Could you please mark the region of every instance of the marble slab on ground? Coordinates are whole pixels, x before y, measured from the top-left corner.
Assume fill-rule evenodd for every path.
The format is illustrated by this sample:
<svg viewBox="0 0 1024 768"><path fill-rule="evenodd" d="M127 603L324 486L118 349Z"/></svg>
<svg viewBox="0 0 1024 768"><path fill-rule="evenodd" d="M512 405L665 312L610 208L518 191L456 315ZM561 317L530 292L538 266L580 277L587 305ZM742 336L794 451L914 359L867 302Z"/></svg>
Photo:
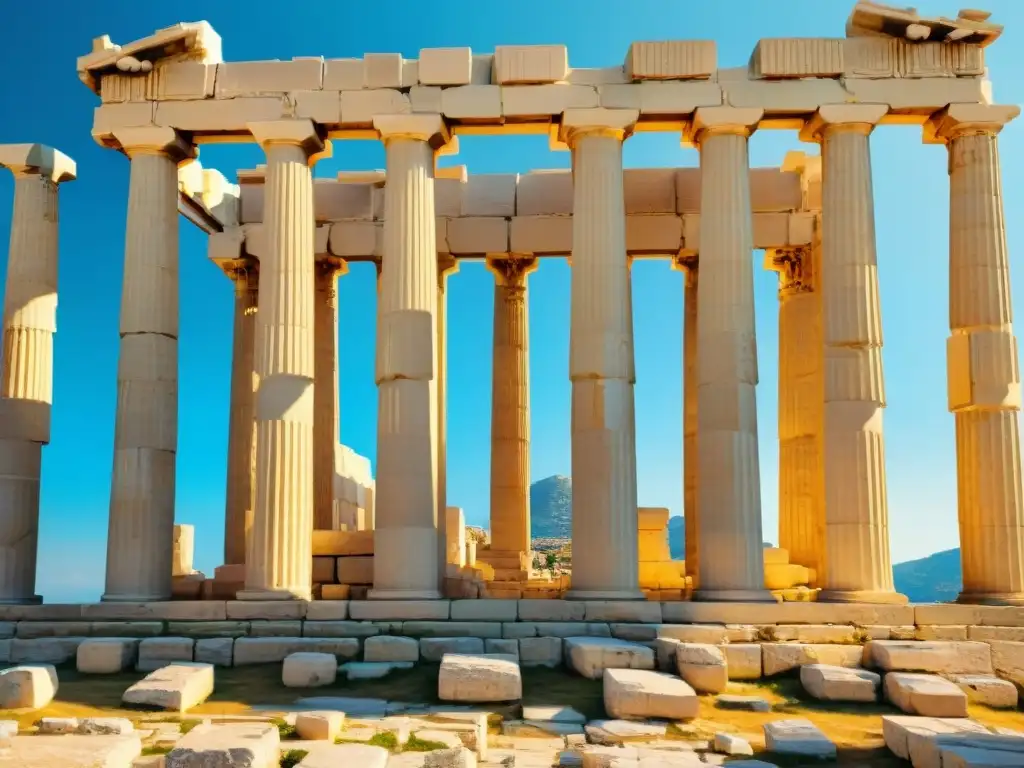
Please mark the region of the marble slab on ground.
<svg viewBox="0 0 1024 768"><path fill-rule="evenodd" d="M142 743L138 734L122 735L46 735L18 736L11 739L0 752L0 768L25 768L29 766L52 766L62 768L94 768L98 766L114 768L127 768L142 752Z"/></svg>

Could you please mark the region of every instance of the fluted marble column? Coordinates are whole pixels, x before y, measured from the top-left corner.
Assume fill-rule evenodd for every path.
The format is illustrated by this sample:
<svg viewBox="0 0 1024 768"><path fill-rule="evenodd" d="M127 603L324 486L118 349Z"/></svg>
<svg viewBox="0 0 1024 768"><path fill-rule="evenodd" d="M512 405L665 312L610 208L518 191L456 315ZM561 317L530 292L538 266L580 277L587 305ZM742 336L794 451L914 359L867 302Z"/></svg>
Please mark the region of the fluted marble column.
<svg viewBox="0 0 1024 768"><path fill-rule="evenodd" d="M380 116L373 121L385 144L387 173L382 273L378 322L376 374L379 396L374 573L374 587L369 596L378 599L439 599L438 491L437 486L438 426L436 389L438 269L435 232L434 179L435 152L448 135L440 114Z"/></svg>
<svg viewBox="0 0 1024 768"><path fill-rule="evenodd" d="M313 498L314 530L328 530L333 528L333 515L335 455L339 437L338 350L338 326L337 277L344 271L334 263L320 262L315 265L314 334L314 411L316 415L313 424Z"/></svg>
<svg viewBox="0 0 1024 768"><path fill-rule="evenodd" d="M757 601L773 599L764 588L761 509L755 392L757 380L752 258L753 245L747 140L763 114L761 109L718 108L698 109L689 133L700 151L702 224L700 229L697 337L697 512L699 518L699 587L694 599L722 601Z"/></svg>
<svg viewBox="0 0 1024 768"><path fill-rule="evenodd" d="M255 500L255 421L254 417L255 395L258 383L254 365L255 332L259 284L258 264L254 259L247 267L236 271L232 277L235 287L235 303L232 360L225 528L225 564L245 564L247 542L251 533Z"/></svg>
<svg viewBox="0 0 1024 768"><path fill-rule="evenodd" d="M490 499L491 555L511 561L531 550L530 491L530 444L528 310L527 275L537 268L537 259L488 259L488 267L495 275L493 342Z"/></svg>
<svg viewBox="0 0 1024 768"><path fill-rule="evenodd" d="M807 246L788 250L776 250L771 256L779 276L778 422L779 444L779 546L789 552L789 561L815 570L816 576L824 561L825 536L824 519L820 505L822 393L822 350L820 293L816 287L815 257L820 258L820 247Z"/></svg>
<svg viewBox="0 0 1024 768"><path fill-rule="evenodd" d="M634 397L635 376L630 299L630 281L625 242L622 145L639 115L633 110L585 109L564 111L560 138L572 149L574 201L571 291L570 374L572 389L573 564L571 599L643 599L638 586L638 532Z"/></svg>
<svg viewBox="0 0 1024 768"><path fill-rule="evenodd" d="M449 254L438 253L438 277L436 322L437 342L437 381L436 385L437 411L437 492L438 564L440 589L443 589L443 581L447 572L447 492L446 481L447 447L446 443L447 427L447 390L446 386L447 366L447 285L449 275L458 271L458 261Z"/></svg>
<svg viewBox="0 0 1024 768"><path fill-rule="evenodd" d="M58 250L58 183L75 179L75 163L60 152L39 144L0 146L0 167L7 167L14 175L15 187L3 317L3 356L0 371L0 558L0 603L38 603L42 600L35 593L41 459L42 446L49 443L53 372L53 335L56 329Z"/></svg>
<svg viewBox="0 0 1024 768"><path fill-rule="evenodd" d="M820 601L902 603L907 599L894 591L889 543L882 415L885 402L881 352L882 334L879 301L869 137L874 125L888 112L885 105L836 105L822 107L801 133L802 139L819 141L822 146L822 243L820 272L824 369L823 455L826 541L824 574L819 577Z"/></svg>
<svg viewBox="0 0 1024 768"><path fill-rule="evenodd" d="M971 603L1024 604L1024 500L1022 488L1019 424L1021 401L1016 337L1013 332L1009 266L997 136L1005 124L1019 115L1020 107L957 104L936 115L926 127L926 138L947 142L949 154L950 200L950 337L947 342L948 406L955 416L957 459L958 501L963 587L958 601Z"/></svg>
<svg viewBox="0 0 1024 768"><path fill-rule="evenodd" d="M268 600L309 599L311 588L313 506L314 341L314 233L312 163L324 146L311 120L286 120L249 124L249 129L267 156L263 225L265 246L260 265L260 284L255 339L255 367L259 380L255 398L256 444L256 497L253 524L247 553L245 589L237 595L239 599Z"/></svg>
<svg viewBox="0 0 1024 768"><path fill-rule="evenodd" d="M698 412L697 393L697 333L698 283L699 275L696 261L690 260L685 267L683 345L683 480L685 559L686 574L692 578L694 589L699 585L699 546L700 534L699 515L697 511L698 462L697 433Z"/></svg>
<svg viewBox="0 0 1024 768"><path fill-rule="evenodd" d="M178 164L195 153L171 128L135 128L115 131L115 137L131 161L121 312L116 419L107 548L105 600L138 602L167 600L171 593L177 431L179 291L178 278Z"/></svg>

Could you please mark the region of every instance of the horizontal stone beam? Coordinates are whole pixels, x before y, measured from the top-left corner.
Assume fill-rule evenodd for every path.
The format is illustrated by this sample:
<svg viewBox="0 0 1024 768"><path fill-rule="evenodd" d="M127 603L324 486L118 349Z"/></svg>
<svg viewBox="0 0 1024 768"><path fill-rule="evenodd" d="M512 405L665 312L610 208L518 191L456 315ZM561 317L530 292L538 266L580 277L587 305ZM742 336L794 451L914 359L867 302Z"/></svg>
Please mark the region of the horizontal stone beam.
<svg viewBox="0 0 1024 768"><path fill-rule="evenodd" d="M487 174L475 175L453 174L453 178L436 178L435 183L435 206L437 215L448 218L571 215L573 207L572 173L567 169L536 171L525 174ZM700 213L701 172L699 168L627 169L623 173L626 214L677 214ZM342 172L341 180L317 179L314 186L314 211L317 222L351 221L379 221L384 218L384 176L354 175ZM750 171L751 203L753 211L759 213L797 211L803 206L800 173L772 168L757 168ZM239 172L241 205L240 221L244 224L261 222L263 214L263 171L256 169Z"/></svg>
<svg viewBox="0 0 1024 768"><path fill-rule="evenodd" d="M530 254L538 256L567 256L572 251L572 215L539 215L508 217L436 217L437 252L464 259ZM698 254L701 214L631 214L626 216L626 245L628 254L636 258L671 258ZM383 244L383 221L352 221L319 224L316 233L317 259L343 262L375 262L381 260ZM753 244L755 249L779 249L811 244L816 213L798 212L753 213ZM262 224L252 223L210 235L208 257L227 271L246 258L258 260L264 251Z"/></svg>

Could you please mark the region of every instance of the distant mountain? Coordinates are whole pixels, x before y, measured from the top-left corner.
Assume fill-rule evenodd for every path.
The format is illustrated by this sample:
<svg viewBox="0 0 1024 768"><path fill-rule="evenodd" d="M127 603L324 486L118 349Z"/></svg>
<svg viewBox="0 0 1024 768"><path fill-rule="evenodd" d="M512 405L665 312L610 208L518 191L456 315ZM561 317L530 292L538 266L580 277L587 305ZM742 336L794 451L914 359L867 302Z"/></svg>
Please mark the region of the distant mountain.
<svg viewBox="0 0 1024 768"><path fill-rule="evenodd" d="M674 516L669 518L668 532L670 553L673 560L681 560L685 559L685 528L684 517L680 516Z"/></svg>
<svg viewBox="0 0 1024 768"><path fill-rule="evenodd" d="M945 550L924 558L895 565L893 569L896 590L907 596L912 603L945 602L955 600L962 587L960 549Z"/></svg>
<svg viewBox="0 0 1024 768"><path fill-rule="evenodd" d="M571 538L572 502L572 482L570 477L556 475L538 481L532 484L530 490L531 516L531 538Z"/></svg>

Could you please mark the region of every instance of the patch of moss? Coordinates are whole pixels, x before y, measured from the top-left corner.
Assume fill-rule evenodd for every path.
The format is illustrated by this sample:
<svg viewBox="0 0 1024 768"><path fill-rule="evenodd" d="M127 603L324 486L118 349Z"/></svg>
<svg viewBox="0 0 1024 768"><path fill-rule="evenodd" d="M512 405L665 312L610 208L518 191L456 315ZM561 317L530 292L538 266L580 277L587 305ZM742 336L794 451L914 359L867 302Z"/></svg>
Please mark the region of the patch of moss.
<svg viewBox="0 0 1024 768"><path fill-rule="evenodd" d="M297 732L295 726L288 724L285 720L278 718L271 719L271 724L275 725L278 729L281 740L288 739L292 739L297 737Z"/></svg>
<svg viewBox="0 0 1024 768"><path fill-rule="evenodd" d="M160 746L147 746L142 748L141 756L146 756L167 755L173 747L165 745Z"/></svg>
<svg viewBox="0 0 1024 768"><path fill-rule="evenodd" d="M399 746L396 735L390 731L383 731L375 734L372 738L367 741L363 741L351 739L346 739L343 735L338 737L335 741L336 744L354 743L380 747L392 752L397 751Z"/></svg>
<svg viewBox="0 0 1024 768"><path fill-rule="evenodd" d="M186 734L202 723L202 720L198 719L188 719L180 721L180 731L182 734Z"/></svg>
<svg viewBox="0 0 1024 768"><path fill-rule="evenodd" d="M449 748L447 744L441 742L419 739L416 735L412 735L403 747L402 752L426 752L445 749Z"/></svg>
<svg viewBox="0 0 1024 768"><path fill-rule="evenodd" d="M305 750L290 750L283 754L280 760L280 764L281 768L293 768L307 756L308 752Z"/></svg>

